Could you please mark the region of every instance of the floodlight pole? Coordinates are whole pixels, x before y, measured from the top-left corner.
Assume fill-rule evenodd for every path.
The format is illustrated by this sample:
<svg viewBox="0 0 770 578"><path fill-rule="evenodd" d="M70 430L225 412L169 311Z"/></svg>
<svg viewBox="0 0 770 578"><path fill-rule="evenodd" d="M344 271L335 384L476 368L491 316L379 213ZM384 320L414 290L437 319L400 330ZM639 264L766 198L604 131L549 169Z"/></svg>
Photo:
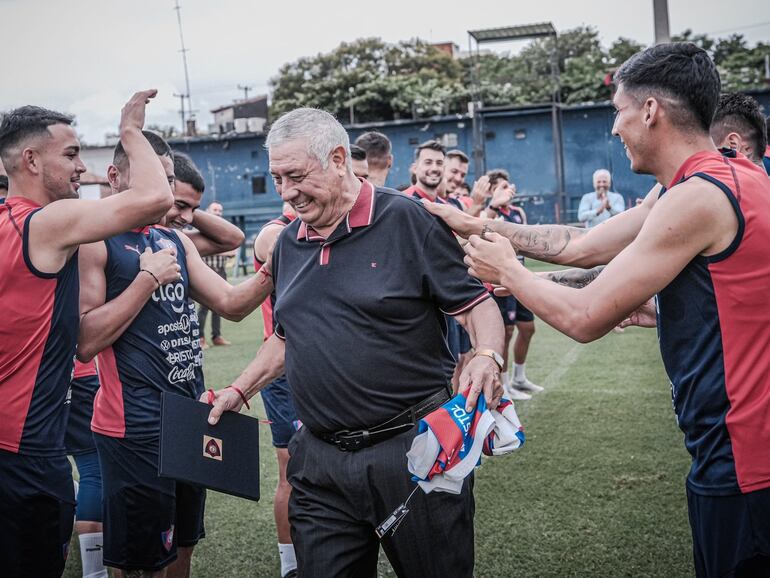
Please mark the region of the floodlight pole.
<svg viewBox="0 0 770 578"><path fill-rule="evenodd" d="M559 218L566 218L566 200L563 153L562 110L560 99L560 80L558 42L558 34L551 21L535 24L514 26L481 30L469 31L469 52L473 55L471 38L476 42L476 55L472 77L472 83L474 92L471 110L473 122L473 145L474 167L477 178L484 172L484 134L480 82L475 68L478 64L479 46L481 42L526 40L537 38L553 38L553 49L550 55L552 81L551 108L552 138L554 146L556 193L559 205Z"/></svg>

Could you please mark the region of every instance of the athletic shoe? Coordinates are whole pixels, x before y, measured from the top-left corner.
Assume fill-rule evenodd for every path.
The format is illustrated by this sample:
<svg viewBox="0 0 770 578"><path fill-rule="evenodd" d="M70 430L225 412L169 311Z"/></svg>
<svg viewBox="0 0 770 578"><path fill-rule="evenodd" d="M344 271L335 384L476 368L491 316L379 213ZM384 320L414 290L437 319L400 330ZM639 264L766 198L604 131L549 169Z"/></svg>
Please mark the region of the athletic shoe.
<svg viewBox="0 0 770 578"><path fill-rule="evenodd" d="M525 377L523 380L518 380L512 379L510 382L510 386L518 390L522 390L528 392L540 392L544 390L544 388L540 386L533 383Z"/></svg>
<svg viewBox="0 0 770 578"><path fill-rule="evenodd" d="M281 578L297 578L298 574L298 573L297 569L292 569L286 574Z"/></svg>
<svg viewBox="0 0 770 578"><path fill-rule="evenodd" d="M520 401L527 400L531 399L531 395L519 390L512 387L512 382L507 383L509 384L504 384L504 397L512 401Z"/></svg>
<svg viewBox="0 0 770 578"><path fill-rule="evenodd" d="M217 336L212 339L212 342L214 346L227 346L231 345L231 342L230 342L221 336Z"/></svg>

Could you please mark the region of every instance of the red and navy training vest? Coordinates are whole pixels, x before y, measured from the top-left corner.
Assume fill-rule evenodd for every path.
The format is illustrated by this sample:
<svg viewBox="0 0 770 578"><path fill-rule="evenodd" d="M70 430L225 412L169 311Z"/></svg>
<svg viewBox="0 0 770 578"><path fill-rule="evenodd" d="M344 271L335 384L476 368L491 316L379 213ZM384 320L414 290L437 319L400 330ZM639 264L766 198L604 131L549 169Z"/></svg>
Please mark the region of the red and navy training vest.
<svg viewBox="0 0 770 578"><path fill-rule="evenodd" d="M64 438L68 413L68 395L73 366L79 322L79 286L77 252L56 274L39 272L31 263L29 255L29 223L40 206L26 198L13 196L0 206L0 293L3 297L3 312L0 330L0 449L21 454L41 456L65 455Z"/></svg>
<svg viewBox="0 0 770 578"><path fill-rule="evenodd" d="M676 194L676 184L697 176L720 187L730 202L739 222L738 231L730 246L719 254L694 258L658 296L658 331L663 361L672 384L672 397L679 424L685 435L685 444L693 459L687 485L693 492L709 495L744 493L770 487L770 181L761 169L741 155L728 159L716 152L703 151L692 156L680 167L666 194Z"/></svg>

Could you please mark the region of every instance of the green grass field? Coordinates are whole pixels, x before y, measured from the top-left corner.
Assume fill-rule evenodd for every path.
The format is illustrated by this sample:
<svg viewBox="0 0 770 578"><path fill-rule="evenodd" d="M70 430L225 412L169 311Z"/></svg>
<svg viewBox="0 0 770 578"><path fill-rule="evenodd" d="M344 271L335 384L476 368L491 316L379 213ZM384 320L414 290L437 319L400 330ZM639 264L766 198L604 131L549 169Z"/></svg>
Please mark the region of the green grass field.
<svg viewBox="0 0 770 578"><path fill-rule="evenodd" d="M527 434L527 444L515 454L485 460L476 477L476 577L655 576L692 576L691 549L683 480L690 464L671 407L670 388L661 363L654 330L630 329L581 346L539 322L527 365L528 377L547 388L530 401L516 403ZM193 577L217 578L233 576L272 577L280 575L271 499L276 480L276 463L268 428L261 431L261 471L263 500L257 503L209 492L206 517L207 538L198 546L193 561ZM234 346L207 350L205 368L208 387L227 386L253 356L262 335L260 316L256 313L240 324L224 323L223 332ZM81 576L77 540L73 538L71 553L65 576L73 578ZM385 558L381 559L380 576L394 576ZM265 417L260 403L254 403L251 414Z"/></svg>

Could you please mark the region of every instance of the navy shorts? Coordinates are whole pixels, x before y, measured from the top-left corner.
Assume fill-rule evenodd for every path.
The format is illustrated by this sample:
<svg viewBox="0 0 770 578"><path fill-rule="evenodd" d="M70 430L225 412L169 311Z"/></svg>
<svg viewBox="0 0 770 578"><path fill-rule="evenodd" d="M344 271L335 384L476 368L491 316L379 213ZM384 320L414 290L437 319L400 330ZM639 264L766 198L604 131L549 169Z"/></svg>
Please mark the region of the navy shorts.
<svg viewBox="0 0 770 578"><path fill-rule="evenodd" d="M42 578L60 577L64 570L74 521L75 501L71 466L66 456L52 457L27 456L0 450L0 527L4 528L0 545L0 574L5 577L24 578L33 576Z"/></svg>
<svg viewBox="0 0 770 578"><path fill-rule="evenodd" d="M469 335L459 322L450 316L446 316L447 326L447 343L452 354L455 360L459 360L459 355L469 352L472 346Z"/></svg>
<svg viewBox="0 0 770 578"><path fill-rule="evenodd" d="M205 489L158 476L158 438L136 440L109 437L94 433L103 479L104 565L127 570L157 571L171 564L177 557L177 547L192 547L205 536L204 517L206 493Z"/></svg>
<svg viewBox="0 0 770 578"><path fill-rule="evenodd" d="M287 448L289 441L297 430L296 423L298 419L294 405L292 395L285 375L276 379L261 391L262 399L270 425L273 445L277 448Z"/></svg>
<svg viewBox="0 0 770 578"><path fill-rule="evenodd" d="M91 421L93 413L93 401L99 386L98 376L92 375L73 379L71 383L71 403L65 438L65 446L69 455L77 455L96 451L91 430Z"/></svg>
<svg viewBox="0 0 770 578"><path fill-rule="evenodd" d="M758 577L770 577L770 488L742 494L723 496L707 496L696 494L688 488L687 493L689 516L693 539L693 550L696 574L700 578L723 576Z"/></svg>
<svg viewBox="0 0 770 578"><path fill-rule="evenodd" d="M516 300L514 296L500 296L492 295L498 306L505 325L510 326L514 325L518 322L529 322L534 321L534 314L522 304Z"/></svg>

